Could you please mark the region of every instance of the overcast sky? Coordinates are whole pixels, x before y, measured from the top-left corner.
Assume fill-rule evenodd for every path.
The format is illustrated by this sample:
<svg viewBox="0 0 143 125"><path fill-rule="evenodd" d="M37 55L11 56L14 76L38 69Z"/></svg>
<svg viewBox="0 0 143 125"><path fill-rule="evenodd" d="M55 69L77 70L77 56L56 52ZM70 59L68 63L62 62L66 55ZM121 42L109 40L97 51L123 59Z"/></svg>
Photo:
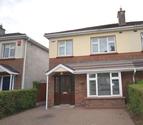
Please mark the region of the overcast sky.
<svg viewBox="0 0 143 125"><path fill-rule="evenodd" d="M125 11L126 9L126 21L134 21L143 20L143 0L0 0L0 22L6 30L6 33L10 33L17 32L25 33L30 37L48 47L48 41L47 39L43 37L44 33L54 32L79 28L113 23L117 23L117 12L121 6Z"/></svg>

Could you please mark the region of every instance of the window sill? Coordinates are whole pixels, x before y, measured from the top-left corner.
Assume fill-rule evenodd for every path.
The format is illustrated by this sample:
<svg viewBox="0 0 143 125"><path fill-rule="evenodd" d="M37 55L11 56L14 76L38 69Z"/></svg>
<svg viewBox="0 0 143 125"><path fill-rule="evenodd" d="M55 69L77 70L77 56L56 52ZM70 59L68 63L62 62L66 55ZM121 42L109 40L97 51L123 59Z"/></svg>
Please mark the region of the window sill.
<svg viewBox="0 0 143 125"><path fill-rule="evenodd" d="M102 53L90 54L90 56L95 56L106 55L110 55L119 54L116 52L111 52L113 53L109 52L111 53Z"/></svg>
<svg viewBox="0 0 143 125"><path fill-rule="evenodd" d="M17 58L0 58L2 60L15 60Z"/></svg>
<svg viewBox="0 0 143 125"><path fill-rule="evenodd" d="M55 57L58 58L73 58L75 56L57 56L59 57Z"/></svg>
<svg viewBox="0 0 143 125"><path fill-rule="evenodd" d="M112 96L108 97L86 97L87 100L103 100L101 99L105 100L104 99L108 100L115 99L125 99L125 97L121 96Z"/></svg>

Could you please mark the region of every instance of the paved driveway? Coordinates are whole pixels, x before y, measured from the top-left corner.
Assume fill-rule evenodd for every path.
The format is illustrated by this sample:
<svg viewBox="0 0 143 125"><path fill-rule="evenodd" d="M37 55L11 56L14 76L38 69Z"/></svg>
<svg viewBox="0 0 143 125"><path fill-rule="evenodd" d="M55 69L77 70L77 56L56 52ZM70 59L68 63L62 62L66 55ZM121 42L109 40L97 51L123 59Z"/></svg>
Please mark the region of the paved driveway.
<svg viewBox="0 0 143 125"><path fill-rule="evenodd" d="M0 120L0 125L134 125L133 121L130 118L128 114L125 110L121 109L92 109L76 108L68 106L63 106L59 107L55 107L51 108L47 111L45 111L44 107L40 107L30 110L14 115Z"/></svg>

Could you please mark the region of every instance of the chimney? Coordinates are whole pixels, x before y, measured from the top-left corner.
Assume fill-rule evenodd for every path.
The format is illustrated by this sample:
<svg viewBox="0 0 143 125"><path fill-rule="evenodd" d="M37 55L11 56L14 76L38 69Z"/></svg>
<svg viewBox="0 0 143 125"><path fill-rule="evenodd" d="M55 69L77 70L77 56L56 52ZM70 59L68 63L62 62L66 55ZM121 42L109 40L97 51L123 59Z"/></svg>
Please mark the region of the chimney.
<svg viewBox="0 0 143 125"><path fill-rule="evenodd" d="M1 24L0 26L0 36L4 35L5 34L5 30Z"/></svg>
<svg viewBox="0 0 143 125"><path fill-rule="evenodd" d="M121 26L126 24L125 17L125 12L124 9L123 11L121 7L120 10L119 10L117 15L119 24Z"/></svg>

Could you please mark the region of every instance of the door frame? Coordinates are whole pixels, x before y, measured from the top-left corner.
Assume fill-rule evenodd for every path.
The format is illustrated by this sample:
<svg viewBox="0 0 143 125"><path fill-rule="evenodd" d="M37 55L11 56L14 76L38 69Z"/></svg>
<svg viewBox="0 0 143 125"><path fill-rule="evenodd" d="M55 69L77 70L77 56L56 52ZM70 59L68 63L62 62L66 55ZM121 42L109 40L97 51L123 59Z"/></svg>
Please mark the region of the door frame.
<svg viewBox="0 0 143 125"><path fill-rule="evenodd" d="M69 74L62 74L64 75L56 74L53 76L54 80L54 105L58 105L62 104L61 101L61 83L59 83L59 94L56 93L56 77L58 77L58 82L60 82L61 78L61 77L68 76L69 76L70 79L71 77L71 85L72 83L71 88L73 84L73 90L70 94L70 99L71 99L69 104L72 105L76 104L75 103L75 84L74 75L72 74L67 73Z"/></svg>

